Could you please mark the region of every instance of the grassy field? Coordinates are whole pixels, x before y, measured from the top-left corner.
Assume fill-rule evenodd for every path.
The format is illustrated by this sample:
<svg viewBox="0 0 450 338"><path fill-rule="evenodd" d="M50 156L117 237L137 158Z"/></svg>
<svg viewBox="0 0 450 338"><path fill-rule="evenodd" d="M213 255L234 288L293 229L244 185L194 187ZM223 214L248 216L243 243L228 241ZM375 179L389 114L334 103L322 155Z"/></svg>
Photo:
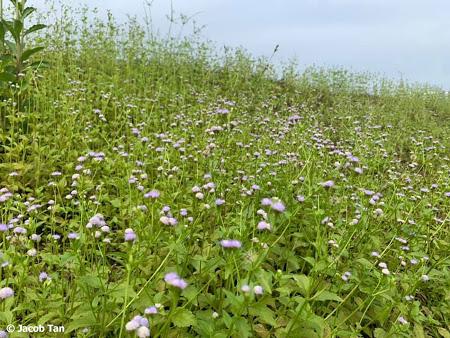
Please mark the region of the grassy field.
<svg viewBox="0 0 450 338"><path fill-rule="evenodd" d="M134 19L121 26L112 19L90 21L90 13L66 11L35 42L47 46L42 56L51 66L29 76L31 85L22 91L9 85L0 104L0 330L10 325L44 325L46 333L9 333L9 337L69 336L84 337L265 337L450 337L450 99L444 92L432 88L397 84L368 75L353 74L339 69L326 70L311 68L300 74L287 66L279 77L268 60L256 60L240 49L221 51L195 33L186 37L157 35Z"/></svg>

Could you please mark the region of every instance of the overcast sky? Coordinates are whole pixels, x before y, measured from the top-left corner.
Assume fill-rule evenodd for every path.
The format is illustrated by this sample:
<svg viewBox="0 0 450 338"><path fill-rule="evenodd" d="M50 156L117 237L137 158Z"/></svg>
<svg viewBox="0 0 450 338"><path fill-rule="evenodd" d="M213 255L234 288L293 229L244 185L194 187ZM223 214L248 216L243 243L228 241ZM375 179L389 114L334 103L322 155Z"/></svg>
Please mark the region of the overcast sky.
<svg viewBox="0 0 450 338"><path fill-rule="evenodd" d="M200 24L206 26L202 32L205 37L216 42L218 46L226 45L244 47L255 56L270 56L275 46L279 44L279 51L272 61L279 63L294 58L298 60L299 65L342 66L355 71L367 71L393 78L403 78L413 82L424 82L450 89L450 0L172 0L173 7L176 12L195 16L195 20ZM144 0L70 0L71 5L77 2L100 8L101 13L110 8L118 19L124 20L127 14L143 17ZM152 7L152 16L155 27L166 33L168 25L165 15L170 12L171 0L154 0ZM42 8L45 0L29 0L29 3Z"/></svg>

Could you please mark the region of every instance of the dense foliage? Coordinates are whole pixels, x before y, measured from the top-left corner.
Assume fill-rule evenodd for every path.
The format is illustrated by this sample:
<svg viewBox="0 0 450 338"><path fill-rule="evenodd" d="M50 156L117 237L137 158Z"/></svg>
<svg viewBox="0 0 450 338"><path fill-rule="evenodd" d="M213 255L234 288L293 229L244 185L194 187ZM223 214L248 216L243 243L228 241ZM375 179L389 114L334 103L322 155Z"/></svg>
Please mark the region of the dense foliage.
<svg viewBox="0 0 450 338"><path fill-rule="evenodd" d="M120 26L111 18L90 22L86 10L80 11L81 19L73 18L68 10L36 42L48 46L42 56L51 66L35 76L30 96L18 104L15 94L1 103L0 160L0 330L8 325L64 325L66 336L91 337L151 336L158 337L450 337L450 247L449 224L450 202L450 100L444 92L427 87L414 87L338 70L309 69L299 75L288 66L279 78L267 60L255 60L239 49L220 53L196 34L185 38L161 37L135 20ZM13 332L10 337L28 336Z"/></svg>

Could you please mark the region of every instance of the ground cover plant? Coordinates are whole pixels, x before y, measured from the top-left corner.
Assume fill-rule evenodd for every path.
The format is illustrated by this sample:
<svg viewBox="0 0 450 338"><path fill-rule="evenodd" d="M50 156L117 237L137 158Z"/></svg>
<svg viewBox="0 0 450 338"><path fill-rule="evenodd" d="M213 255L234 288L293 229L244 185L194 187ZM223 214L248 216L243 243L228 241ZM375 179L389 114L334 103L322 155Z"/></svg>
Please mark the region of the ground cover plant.
<svg viewBox="0 0 450 338"><path fill-rule="evenodd" d="M195 29L188 37L176 30L164 37L134 19L120 26L111 16L104 22L84 10L64 9L56 20L50 15L51 26L31 42L47 49L32 56L33 62L48 61L49 68L28 71L26 93L14 81L8 82L1 101L0 169L0 329L6 330L7 325L64 325L64 332L46 332L43 336L106 337L406 337L450 337L450 247L449 224L450 200L450 101L446 93L435 88L397 84L368 75L355 75L339 69L326 70L311 68L300 74L288 66L279 77L268 60L253 58L240 49L221 51L202 39ZM15 332L10 337L40 336ZM188 20L181 16L181 28L186 29Z"/></svg>

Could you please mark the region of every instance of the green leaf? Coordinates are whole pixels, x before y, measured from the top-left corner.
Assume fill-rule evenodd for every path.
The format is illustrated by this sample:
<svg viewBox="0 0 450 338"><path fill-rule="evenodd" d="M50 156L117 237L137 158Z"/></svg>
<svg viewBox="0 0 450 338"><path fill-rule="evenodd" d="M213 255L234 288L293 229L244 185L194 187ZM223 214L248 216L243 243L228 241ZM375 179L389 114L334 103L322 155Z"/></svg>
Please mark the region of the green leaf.
<svg viewBox="0 0 450 338"><path fill-rule="evenodd" d="M439 328L437 329L440 335L445 338L450 338L450 332L444 328Z"/></svg>
<svg viewBox="0 0 450 338"><path fill-rule="evenodd" d="M77 280L80 285L81 286L85 287L86 286L92 288L102 288L102 284L101 280L98 276L90 275L84 275L86 276L79 277Z"/></svg>
<svg viewBox="0 0 450 338"><path fill-rule="evenodd" d="M51 312L46 314L41 317L39 317L38 324L38 325L42 325L46 323L50 320L58 316L58 313L56 312Z"/></svg>
<svg viewBox="0 0 450 338"><path fill-rule="evenodd" d="M24 36L28 35L29 34L45 28L47 27L46 25L42 24L35 24L25 31Z"/></svg>
<svg viewBox="0 0 450 338"><path fill-rule="evenodd" d="M246 319L241 317L236 319L234 326L238 332L238 337L241 337L246 338L251 336L251 328Z"/></svg>
<svg viewBox="0 0 450 338"><path fill-rule="evenodd" d="M132 298L136 296L136 292L134 290L131 285L127 285L125 282L118 285L112 290L110 291L109 296L114 299L116 300L120 300L125 298L125 293L128 292L128 298Z"/></svg>
<svg viewBox="0 0 450 338"><path fill-rule="evenodd" d="M196 319L194 315L193 315L191 311L181 308L179 308L172 314L171 319L173 324L178 327L188 327L196 324Z"/></svg>
<svg viewBox="0 0 450 338"><path fill-rule="evenodd" d="M31 7L27 7L23 10L22 15L22 17L25 18L32 14L36 9L37 8Z"/></svg>
<svg viewBox="0 0 450 338"><path fill-rule="evenodd" d="M28 49L23 52L21 56L22 61L26 61L29 58L34 54L39 52L40 51L44 49L44 47L40 46L39 47L35 47L30 49Z"/></svg>
<svg viewBox="0 0 450 338"><path fill-rule="evenodd" d="M376 328L374 331L374 337L377 338L382 338L386 336L386 331L384 331L384 330L380 328Z"/></svg>
<svg viewBox="0 0 450 338"><path fill-rule="evenodd" d="M0 322L2 322L4 324L11 324L13 320L13 313L10 311L3 311L1 312L0 313Z"/></svg>
<svg viewBox="0 0 450 338"><path fill-rule="evenodd" d="M3 42L5 38L5 34L6 34L5 28L2 22L0 22L0 42Z"/></svg>
<svg viewBox="0 0 450 338"><path fill-rule="evenodd" d="M42 60L41 61L37 61L30 64L27 68L31 68L35 69L42 68L48 68L50 67L50 63L46 61Z"/></svg>
<svg viewBox="0 0 450 338"><path fill-rule="evenodd" d="M262 323L268 324L274 327L278 327L276 321L274 317L274 312L267 307L267 306L260 304L253 306L249 308L249 313L253 316L257 317Z"/></svg>
<svg viewBox="0 0 450 338"><path fill-rule="evenodd" d="M297 282L297 286L300 288L300 292L301 292L303 296L309 297L310 291L311 291L312 283L309 277L305 275L294 275L293 277L296 282Z"/></svg>
<svg viewBox="0 0 450 338"><path fill-rule="evenodd" d="M75 330L82 328L90 327L98 325L96 320L94 316L91 314L90 315L86 315L75 320L69 323L65 328L65 333L69 333Z"/></svg>
<svg viewBox="0 0 450 338"><path fill-rule="evenodd" d="M11 81L12 82L16 80L16 77L12 74L7 72L3 72L1 73L0 74L0 81L4 81L7 82Z"/></svg>
<svg viewBox="0 0 450 338"><path fill-rule="evenodd" d="M23 23L21 20L15 19L12 26L12 29L10 29L10 32L16 42L20 41L21 39L21 35L23 28Z"/></svg>
<svg viewBox="0 0 450 338"><path fill-rule="evenodd" d="M313 298L314 298L315 301L326 301L331 300L335 301L342 302L342 298L340 297L336 294L332 292L325 290L321 290L316 293Z"/></svg>
<svg viewBox="0 0 450 338"><path fill-rule="evenodd" d="M114 199L112 200L111 201L111 205L115 208L120 208L122 203L120 199Z"/></svg>
<svg viewBox="0 0 450 338"><path fill-rule="evenodd" d="M423 328L420 324L415 324L413 331L413 334L414 338L425 338L425 334Z"/></svg>
<svg viewBox="0 0 450 338"><path fill-rule="evenodd" d="M5 43L6 47L8 48L11 53L11 54L15 54L16 52L16 47L15 43L8 40L6 40Z"/></svg>

